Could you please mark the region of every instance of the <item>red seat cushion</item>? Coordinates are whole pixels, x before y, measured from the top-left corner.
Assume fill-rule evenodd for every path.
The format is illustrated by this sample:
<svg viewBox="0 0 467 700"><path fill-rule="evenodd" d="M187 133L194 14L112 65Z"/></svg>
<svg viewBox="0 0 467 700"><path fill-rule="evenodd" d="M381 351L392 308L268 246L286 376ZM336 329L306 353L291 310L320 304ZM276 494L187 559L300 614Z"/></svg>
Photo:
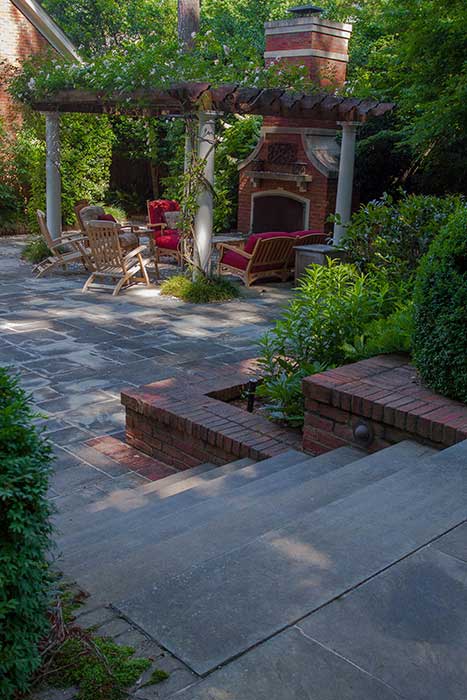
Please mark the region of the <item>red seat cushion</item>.
<svg viewBox="0 0 467 700"><path fill-rule="evenodd" d="M246 270L249 260L240 254L233 251L227 250L224 254L222 258L222 263L231 267L241 270ZM252 271L254 272L274 270L277 269L277 265L273 264L265 264L253 266Z"/></svg>
<svg viewBox="0 0 467 700"><path fill-rule="evenodd" d="M154 240L157 247L162 248L173 250L177 250L180 240L180 235L174 230L165 229L163 235L155 235Z"/></svg>
<svg viewBox="0 0 467 700"><path fill-rule="evenodd" d="M228 250L224 252L222 259L222 263L228 265L237 269L245 270L249 261L244 257L238 253Z"/></svg>
<svg viewBox="0 0 467 700"><path fill-rule="evenodd" d="M117 221L113 215L111 214L102 214L98 216L98 220L101 221L107 221L117 223Z"/></svg>

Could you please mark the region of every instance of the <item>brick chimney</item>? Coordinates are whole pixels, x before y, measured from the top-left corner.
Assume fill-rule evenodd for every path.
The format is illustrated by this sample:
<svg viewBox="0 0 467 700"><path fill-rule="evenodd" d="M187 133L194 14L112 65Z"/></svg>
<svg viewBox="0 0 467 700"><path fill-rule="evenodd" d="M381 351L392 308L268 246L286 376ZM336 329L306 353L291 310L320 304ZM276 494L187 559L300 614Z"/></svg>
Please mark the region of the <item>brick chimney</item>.
<svg viewBox="0 0 467 700"><path fill-rule="evenodd" d="M330 233L329 215L335 213L340 149L336 136L341 128L331 110L328 115L310 121L299 117L293 119L280 116L264 117L260 141L252 154L239 165L239 191L238 230L255 232L311 230ZM348 59L348 45L353 25L334 22L320 17L321 8L309 5L290 9L290 19L265 23L266 40L265 63L278 59L307 67L311 77L322 88L330 86L341 87L346 79Z"/></svg>
<svg viewBox="0 0 467 700"><path fill-rule="evenodd" d="M332 85L340 88L346 80L348 57L348 46L352 31L352 25L323 19L319 16L320 8L309 5L290 9L291 19L265 23L266 44L265 57L266 63L279 58L295 64L306 66L312 79L322 87Z"/></svg>

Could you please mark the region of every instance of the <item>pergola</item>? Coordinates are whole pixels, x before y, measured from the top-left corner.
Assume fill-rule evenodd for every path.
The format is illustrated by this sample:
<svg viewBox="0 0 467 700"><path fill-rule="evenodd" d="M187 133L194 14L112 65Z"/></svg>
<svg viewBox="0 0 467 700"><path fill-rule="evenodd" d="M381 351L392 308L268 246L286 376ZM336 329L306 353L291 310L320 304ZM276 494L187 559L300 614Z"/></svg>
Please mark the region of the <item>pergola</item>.
<svg viewBox="0 0 467 700"><path fill-rule="evenodd" d="M300 120L304 125L327 121L339 124L342 128L342 140L336 206L336 211L342 223L334 228L334 243L338 243L351 214L357 127L371 118L380 117L394 109L394 104L368 99L361 99L337 96L323 92L295 92L290 90L241 87L236 85L225 85L216 88L207 83L182 83L163 90L141 89L129 93L107 94L101 92L76 89L66 89L32 103L32 108L44 113L46 118L46 142L47 222L53 237L59 236L61 228L61 195L59 113L124 114L138 116L192 116L199 120L198 155L204 162L206 181L212 185L214 176L215 119L217 115L228 114L273 116ZM213 208L212 189L207 187L200 196L198 213L195 224L195 231L202 269L207 269L210 260L213 223Z"/></svg>

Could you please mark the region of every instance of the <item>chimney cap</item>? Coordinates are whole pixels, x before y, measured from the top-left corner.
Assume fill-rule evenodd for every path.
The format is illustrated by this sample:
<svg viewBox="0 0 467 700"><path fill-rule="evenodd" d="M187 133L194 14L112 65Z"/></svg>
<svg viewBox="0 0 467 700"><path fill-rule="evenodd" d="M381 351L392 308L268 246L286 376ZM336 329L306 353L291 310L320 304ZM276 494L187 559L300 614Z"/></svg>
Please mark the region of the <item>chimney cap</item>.
<svg viewBox="0 0 467 700"><path fill-rule="evenodd" d="M302 5L304 6L299 6L288 9L288 12L293 14L297 16L307 16L317 14L319 14L325 10L320 7L313 5Z"/></svg>

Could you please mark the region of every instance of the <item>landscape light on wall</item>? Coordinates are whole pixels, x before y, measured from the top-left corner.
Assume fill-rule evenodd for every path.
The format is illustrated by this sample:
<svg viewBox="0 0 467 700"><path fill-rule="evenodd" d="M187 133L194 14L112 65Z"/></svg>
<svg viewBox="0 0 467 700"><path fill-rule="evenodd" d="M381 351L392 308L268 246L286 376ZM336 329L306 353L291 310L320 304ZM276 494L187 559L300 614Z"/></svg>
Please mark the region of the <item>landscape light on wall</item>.
<svg viewBox="0 0 467 700"><path fill-rule="evenodd" d="M247 411L251 413L253 412L256 395L256 391L259 381L258 379L253 379L248 382L246 394L247 400Z"/></svg>

